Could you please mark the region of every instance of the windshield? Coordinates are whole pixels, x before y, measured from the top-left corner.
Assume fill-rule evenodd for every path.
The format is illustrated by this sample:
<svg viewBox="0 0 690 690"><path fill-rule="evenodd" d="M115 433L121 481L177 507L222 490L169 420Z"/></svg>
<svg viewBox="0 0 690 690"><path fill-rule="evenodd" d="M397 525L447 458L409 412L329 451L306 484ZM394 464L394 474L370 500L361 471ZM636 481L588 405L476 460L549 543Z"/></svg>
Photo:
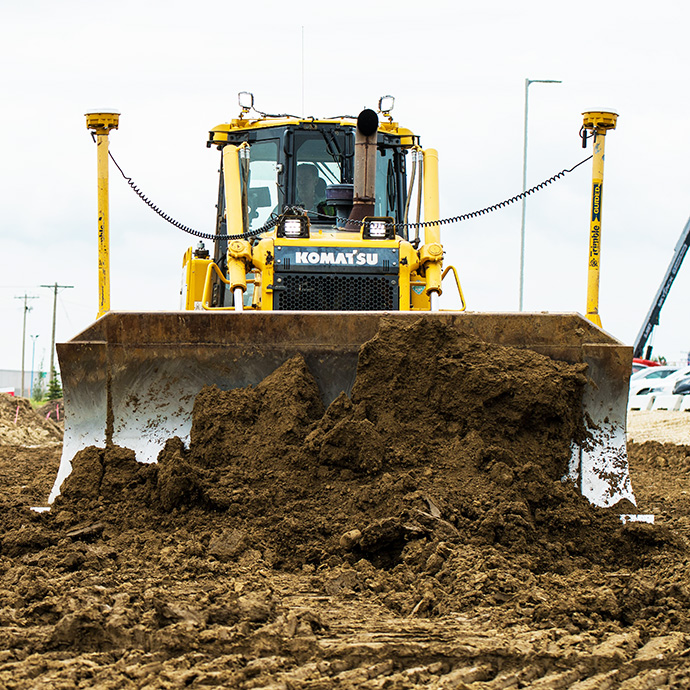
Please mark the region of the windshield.
<svg viewBox="0 0 690 690"><path fill-rule="evenodd" d="M293 172L295 183L293 195L293 203L302 207L307 211L312 222L333 222L335 218L335 209L327 205L326 190L327 186L352 182L352 164L350 151L352 135L342 131L324 130L296 131L295 136L295 151Z"/></svg>
<svg viewBox="0 0 690 690"><path fill-rule="evenodd" d="M247 202L249 230L255 230L263 226L268 220L273 211L280 208L281 202L278 184L278 139L270 139L253 143L250 148L249 179Z"/></svg>
<svg viewBox="0 0 690 690"><path fill-rule="evenodd" d="M337 217L348 217L351 206L347 200L351 191L342 188L334 192L331 201L327 197L327 188L338 185L352 188L354 168L354 130L339 126L320 125L312 127L287 128L260 134L260 138L250 143L248 168L243 171L243 192L246 202L248 231L256 231L287 206L300 206L307 212L311 223L334 224ZM404 212L405 189L404 156L396 147L379 143L376 161L376 197L374 215L380 217L390 216L400 221Z"/></svg>

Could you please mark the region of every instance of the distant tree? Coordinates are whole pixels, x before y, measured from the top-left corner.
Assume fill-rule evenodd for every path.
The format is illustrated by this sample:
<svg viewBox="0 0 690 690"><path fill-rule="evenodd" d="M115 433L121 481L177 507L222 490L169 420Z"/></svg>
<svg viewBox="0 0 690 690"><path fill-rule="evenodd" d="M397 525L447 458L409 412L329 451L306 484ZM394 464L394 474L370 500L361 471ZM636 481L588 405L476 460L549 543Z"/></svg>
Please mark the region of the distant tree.
<svg viewBox="0 0 690 690"><path fill-rule="evenodd" d="M45 385L46 373L42 371L36 373L33 385L32 395L32 399L37 402L43 401L46 396L46 387Z"/></svg>
<svg viewBox="0 0 690 690"><path fill-rule="evenodd" d="M63 397L63 393L61 385L57 371L53 367L52 375L48 385L47 398L49 401L56 400Z"/></svg>

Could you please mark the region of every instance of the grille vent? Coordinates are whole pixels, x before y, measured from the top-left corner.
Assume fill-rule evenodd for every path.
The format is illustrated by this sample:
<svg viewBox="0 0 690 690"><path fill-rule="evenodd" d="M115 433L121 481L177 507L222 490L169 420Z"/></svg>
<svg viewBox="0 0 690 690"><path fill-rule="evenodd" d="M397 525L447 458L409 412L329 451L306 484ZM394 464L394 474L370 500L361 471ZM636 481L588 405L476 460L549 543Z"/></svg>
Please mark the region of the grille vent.
<svg viewBox="0 0 690 690"><path fill-rule="evenodd" d="M274 292L274 306L275 310L316 311L390 311L397 310L399 306L397 279L387 276L340 274L331 275L323 274L281 274L279 285L283 288Z"/></svg>

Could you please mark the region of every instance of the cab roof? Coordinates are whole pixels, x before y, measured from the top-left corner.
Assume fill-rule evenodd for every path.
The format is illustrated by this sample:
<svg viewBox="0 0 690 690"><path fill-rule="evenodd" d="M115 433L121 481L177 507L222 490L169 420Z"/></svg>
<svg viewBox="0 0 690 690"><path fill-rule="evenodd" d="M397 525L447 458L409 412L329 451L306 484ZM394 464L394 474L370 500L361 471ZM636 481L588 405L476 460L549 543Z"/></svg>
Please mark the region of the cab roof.
<svg viewBox="0 0 690 690"><path fill-rule="evenodd" d="M236 118L227 123L218 125L210 130L208 146L216 145L221 147L229 141L229 135L252 130L260 130L279 127L304 127L318 129L320 125L339 126L355 129L356 125L356 118L348 116L333 118L319 119L311 117L307 118L302 118L286 115L255 118ZM391 121L379 122L378 131L384 134L400 137L400 145L407 147L415 146L418 138L410 129L400 127L398 123Z"/></svg>

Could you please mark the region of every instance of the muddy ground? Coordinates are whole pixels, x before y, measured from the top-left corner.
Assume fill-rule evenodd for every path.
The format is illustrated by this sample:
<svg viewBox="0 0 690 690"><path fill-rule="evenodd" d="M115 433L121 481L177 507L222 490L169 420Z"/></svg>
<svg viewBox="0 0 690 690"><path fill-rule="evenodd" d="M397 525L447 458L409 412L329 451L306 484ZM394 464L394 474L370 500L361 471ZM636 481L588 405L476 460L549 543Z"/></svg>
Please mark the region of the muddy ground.
<svg viewBox="0 0 690 690"><path fill-rule="evenodd" d="M40 438L45 417L25 415L22 442L12 426L17 402L0 405L0 511L0 686L10 688L171 688L202 687L310 689L351 688L570 688L585 689L690 688L690 587L688 541L690 537L690 446L650 441L628 446L638 512L656 514L656 524L622 524L617 511L592 508L564 478L571 438L583 435L576 410L587 373L580 367L556 362L529 352L488 346L440 328L421 326L385 329L362 349L355 389L324 410L309 370L299 358L291 360L255 388L226 392L206 388L197 398L190 447L171 439L156 465L137 465L126 448L88 449L75 458L73 472L49 514L29 510L44 503L59 464L60 441Z"/></svg>

